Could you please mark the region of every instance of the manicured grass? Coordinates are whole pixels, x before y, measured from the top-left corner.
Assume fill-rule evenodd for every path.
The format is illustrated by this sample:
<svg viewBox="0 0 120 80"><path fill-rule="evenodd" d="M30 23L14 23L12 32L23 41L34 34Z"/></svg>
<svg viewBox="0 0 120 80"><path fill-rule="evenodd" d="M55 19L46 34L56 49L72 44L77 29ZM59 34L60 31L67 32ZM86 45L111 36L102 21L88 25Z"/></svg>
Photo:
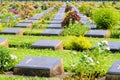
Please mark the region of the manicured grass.
<svg viewBox="0 0 120 80"><path fill-rule="evenodd" d="M22 49L24 47L30 47L35 41L43 39L52 40L62 40L63 41L63 45L66 41L70 40L70 36L58 36L60 37L56 36L48 36L50 37L46 36L30 36L28 35L24 36L10 35L0 35L0 38L7 38L9 42L10 47L11 46L20 47L21 45ZM91 43L95 43L95 42L104 40L111 41L119 41L119 37L118 39L116 38L88 38L88 39Z"/></svg>
<svg viewBox="0 0 120 80"><path fill-rule="evenodd" d="M7 75L9 76L0 75L0 80L46 80L46 78L42 78L34 77L28 77L16 76L11 76Z"/></svg>
<svg viewBox="0 0 120 80"><path fill-rule="evenodd" d="M48 50L48 49L43 50L41 49L42 50L35 49L37 50L31 49L20 49L10 48L9 51L10 49L11 53L17 56L17 62L16 64L23 60L25 57L29 56L33 56L46 57L50 57L61 58L63 60L64 66L65 71L69 71L73 69L74 67L73 68L72 64L78 64L80 59L82 58L82 54L86 53L84 52L77 52L77 54L74 54L74 51L63 51L55 50L57 51L52 50ZM113 63L114 61L119 60L120 60L120 52L118 53L116 53L112 54L108 52L109 53L103 54L99 54L99 56L100 56L98 60L101 61L101 70L102 68L105 72L105 74ZM90 55L89 53L86 54Z"/></svg>

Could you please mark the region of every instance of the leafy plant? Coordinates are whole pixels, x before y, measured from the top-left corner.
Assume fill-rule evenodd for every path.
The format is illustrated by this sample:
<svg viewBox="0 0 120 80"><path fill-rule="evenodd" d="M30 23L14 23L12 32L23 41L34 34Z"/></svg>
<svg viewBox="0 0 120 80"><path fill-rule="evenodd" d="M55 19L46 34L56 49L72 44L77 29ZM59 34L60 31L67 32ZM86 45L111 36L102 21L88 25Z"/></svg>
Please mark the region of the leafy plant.
<svg viewBox="0 0 120 80"><path fill-rule="evenodd" d="M111 8L99 8L101 9L96 9L93 13L92 18L97 25L97 28L101 29L105 29L116 28L114 27L118 26L119 21L120 17L119 14L115 9Z"/></svg>
<svg viewBox="0 0 120 80"><path fill-rule="evenodd" d="M120 30L115 29L111 29L113 30L110 30L111 38L120 38Z"/></svg>
<svg viewBox="0 0 120 80"><path fill-rule="evenodd" d="M83 36L84 36L84 35L88 30L90 28L84 27L88 25L87 24L83 25L80 24L82 23L76 22L75 24L68 26L70 27L65 27L64 31L64 35L68 35L77 36L81 36L79 35Z"/></svg>
<svg viewBox="0 0 120 80"><path fill-rule="evenodd" d="M75 21L79 21L80 19L80 17L77 13L77 11L70 11L72 12L68 12L66 16L62 22L62 26L64 26L62 27L67 26L67 28L70 24L70 20L71 21L73 25L75 22Z"/></svg>
<svg viewBox="0 0 120 80"><path fill-rule="evenodd" d="M72 36L70 41L67 41L64 46L65 46L66 49L77 50L84 51L82 50L87 50L91 48L91 44L87 39L87 38L80 36L78 37Z"/></svg>
<svg viewBox="0 0 120 80"><path fill-rule="evenodd" d="M11 55L9 50L2 46L0 46L0 73L4 73L2 72L10 70L12 67L13 69L13 67L15 63L16 56L15 55Z"/></svg>

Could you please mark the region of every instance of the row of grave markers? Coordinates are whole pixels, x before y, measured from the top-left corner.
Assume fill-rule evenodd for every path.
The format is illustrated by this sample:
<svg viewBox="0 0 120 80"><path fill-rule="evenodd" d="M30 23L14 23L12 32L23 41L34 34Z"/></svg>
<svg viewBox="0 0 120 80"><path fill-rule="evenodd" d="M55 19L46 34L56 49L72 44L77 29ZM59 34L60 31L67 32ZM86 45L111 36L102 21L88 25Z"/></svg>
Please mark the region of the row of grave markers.
<svg viewBox="0 0 120 80"><path fill-rule="evenodd" d="M17 65L15 67L13 72L15 73L13 74L19 75L34 76L39 76L50 77L58 75L60 75L64 74L64 69L62 59L58 58L49 58L39 57L29 56L26 58ZM63 48L62 41L60 40L39 40L35 42L31 47L31 48L38 49L36 48L43 49L50 48L54 50L63 50ZM19 34L17 33L24 33L21 30L21 28L8 28L5 30L1 32L13 33L12 32ZM26 23L23 22L18 24L21 25L19 26L17 25L16 27L26 26L27 26L27 27L31 25L31 22L35 19L36 21L38 18L38 16L36 16L36 20L35 18L31 18L29 19L33 19L32 21L28 20L24 22ZM0 44L8 47L8 40L6 39L0 39ZM51 32L55 32L55 34L57 34L63 30L60 29L51 29ZM61 8L59 11L59 14L57 14L57 18L60 14L62 18L62 15L60 13L61 11L64 12L65 8ZM50 24L55 24L61 24L61 22L59 23L59 19L58 22L58 23L51 22ZM49 32L49 29L46 29L43 33L47 31ZM53 18L57 19L56 17Z"/></svg>
<svg viewBox="0 0 120 80"><path fill-rule="evenodd" d="M58 58L49 58L39 57L29 56L26 58L21 62L17 65L15 66L14 70L14 74L22 75L33 76L41 76L50 77L58 75L64 74L64 70L62 60ZM57 40L38 40L38 41L34 43L31 47L32 48L42 48L42 49L46 48L50 48L55 50L58 49L62 50L63 49L62 42L63 41ZM119 67L120 61L116 61L112 66L108 72L106 78L106 80L120 80L119 75L120 75L120 71ZM109 42L110 49L117 50L114 48L117 48L120 52L120 43L118 42ZM0 44L6 46L8 46L8 40L6 39L0 39ZM58 19L55 16L56 20ZM53 23L53 22L51 24L55 25ZM113 75L113 77L110 76ZM119 46L116 46L117 45Z"/></svg>
<svg viewBox="0 0 120 80"><path fill-rule="evenodd" d="M15 66L14 70L14 74L21 75L33 76L48 77L52 77L57 75L61 75L64 74L64 69L62 59L58 58L51 58L39 57L29 56L26 58L21 62L17 65ZM39 40L35 42L31 47L31 48L38 49L43 49L50 48L54 50L63 50L63 48L62 41L60 40ZM40 34L43 35L60 35L58 34L62 32L62 30L60 29L46 29ZM58 23L54 22L54 19L53 20L50 24L51 25L51 24L55 25L54 24L61 24L62 19L60 22L59 20L56 22ZM62 8L57 12L62 11L64 12L64 10ZM56 18L57 20L56 15L54 18ZM59 15L61 15L60 12ZM52 28L53 27L55 26L52 26Z"/></svg>
<svg viewBox="0 0 120 80"><path fill-rule="evenodd" d="M82 24L87 24L88 22L92 25L90 25L91 30L90 30L84 35L87 37L95 37L102 38L106 38L110 37L110 34L108 30L101 30L95 29L98 27L92 22L90 22L88 18L79 12L79 11L76 7L71 4L73 8L73 10L77 11L78 15L82 18L81 19ZM120 51L120 42L108 42L108 43L110 50L110 51L115 52L116 51Z"/></svg>
<svg viewBox="0 0 120 80"><path fill-rule="evenodd" d="M115 61L111 67L106 74L106 76L105 80L120 80L120 61ZM98 38L103 37L101 38L105 37L109 37L110 35L108 31L106 30L90 30L84 35L87 37L100 37ZM112 52L119 51L120 53L120 42L108 42L110 49ZM87 24L85 23L89 22L89 18L88 20L84 15L79 13L78 9L73 6L74 10L76 10L81 18L81 22L84 24ZM92 29L96 29L97 27L95 24L91 23L90 24L90 28Z"/></svg>
<svg viewBox="0 0 120 80"><path fill-rule="evenodd" d="M29 19L19 23L16 25L15 24L15 28L6 28L0 32L0 34L6 34L19 35L23 35L23 31L22 28L28 28L32 26L32 24L38 20L40 20L42 17L43 16L47 13L53 10L55 8L53 7L51 8L50 8L47 10L39 14L37 14L34 16L30 18Z"/></svg>
<svg viewBox="0 0 120 80"><path fill-rule="evenodd" d="M48 28L44 30L41 34L41 35L48 36L52 36L57 35L57 36L62 34L63 32L62 25L62 21L64 17L65 7L66 9L66 4L64 4L60 9L56 15L55 15L53 19L47 27Z"/></svg>

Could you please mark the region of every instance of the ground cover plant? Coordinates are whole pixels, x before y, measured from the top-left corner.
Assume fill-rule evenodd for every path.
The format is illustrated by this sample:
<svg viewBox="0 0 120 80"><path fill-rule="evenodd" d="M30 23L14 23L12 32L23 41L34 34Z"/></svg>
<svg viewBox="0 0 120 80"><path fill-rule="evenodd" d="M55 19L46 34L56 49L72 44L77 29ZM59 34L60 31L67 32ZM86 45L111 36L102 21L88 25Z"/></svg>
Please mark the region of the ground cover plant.
<svg viewBox="0 0 120 80"><path fill-rule="evenodd" d="M118 52L112 53L109 49L108 45L108 41L112 41L119 42L120 40L120 31L116 28L120 25L115 22L118 26L116 27L116 25L111 25L116 19L116 21L120 22L120 19L118 19L118 11L117 13L115 12L114 11L119 10L119 5L120 3L116 3L108 2L104 3L100 2L101 3L92 2L80 3L82 2L70 2L72 3L79 9L81 13L89 17L90 20L98 26L99 26L95 20L98 20L97 18L98 16L100 23L102 20L100 19L101 17L103 19L104 23L113 20L113 21L108 23L103 27L103 22L99 24L102 24L97 28L104 29L108 29L111 33L111 37L109 38L100 38L84 37L84 34L91 29L87 27L91 25L89 23L85 24L81 24L81 20L80 22L81 17L80 16L76 23L76 21L69 20L69 24L68 26L64 26L64 34L61 36L44 36L38 35L44 30L45 30L47 25L49 25L48 22L52 21L53 18L64 3L62 2L46 2L42 4L41 2L27 2L28 6L33 6L35 9L35 13L33 9L33 14L30 15L33 15L39 13L47 9L51 6L51 7L56 6L54 10L48 13L35 23L34 23L32 28L28 28L24 29L23 27L24 34L23 36L13 35L1 35L0 33L0 38L8 38L9 48L0 46L0 55L4 55L5 56L0 56L0 61L2 65L0 65L0 75L0 79L3 80L44 80L49 79L49 78L35 77L16 76L11 74L7 74L7 70L9 72L13 72L13 68L26 57L29 56L50 57L61 58L63 61L64 66L64 70L69 74L63 78L66 80L73 80L71 79L78 80L83 80L81 79L89 80L93 80L101 78L106 76L106 73L109 69L115 60L120 60L120 52ZM62 40L64 50L60 51L61 50L41 49L31 49L31 45L38 40ZM7 3L2 5L5 9L9 7L5 4L10 4L10 7L12 7L16 10L17 9L21 6L23 6L21 1L20 2L13 4L15 2L10 2L12 3ZM69 5L64 16L64 19L71 11L72 13L71 7L68 2L67 4ZM111 12L108 10L101 10L111 7L115 9ZM0 25L0 30L5 27L4 26L2 21ZM21 16L22 20L26 20L24 19L25 18L27 18L26 15L22 15L26 17ZM97 10L96 9L98 9L103 11L96 14ZM14 14L8 11L8 12L3 14L11 13L13 17ZM115 13L116 17L110 14L110 13ZM55 80L60 78L50 78L52 80L55 79ZM104 17L110 17L109 19L105 19ZM93 8L96 8L95 13L94 12ZM13 27L15 24L11 23ZM98 15L102 15L99 19L99 16ZM82 4L80 8L79 4ZM21 5L17 5L20 3ZM105 16L103 16L103 15L107 15ZM92 17L94 16L95 18Z"/></svg>

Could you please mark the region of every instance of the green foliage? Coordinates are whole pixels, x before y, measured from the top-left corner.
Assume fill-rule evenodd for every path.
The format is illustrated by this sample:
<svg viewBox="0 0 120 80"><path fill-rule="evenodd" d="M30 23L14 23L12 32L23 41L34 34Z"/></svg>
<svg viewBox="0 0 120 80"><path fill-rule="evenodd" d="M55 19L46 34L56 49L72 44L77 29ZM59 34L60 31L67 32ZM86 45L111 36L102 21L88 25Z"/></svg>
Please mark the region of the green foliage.
<svg viewBox="0 0 120 80"><path fill-rule="evenodd" d="M91 48L91 44L87 39L87 38L80 36L78 37L72 36L70 41L67 41L64 46L65 46L66 49L76 50L80 50L81 51L86 50Z"/></svg>
<svg viewBox="0 0 120 80"><path fill-rule="evenodd" d="M86 28L85 26L88 24L82 25L80 23L76 23L72 25L70 25L70 26L65 28L64 31L64 35L69 35L76 36L80 36L80 35L84 36L84 35L88 30L87 26Z"/></svg>
<svg viewBox="0 0 120 80"><path fill-rule="evenodd" d="M111 30L110 31L111 36L109 37L114 38L120 38L120 30L113 29Z"/></svg>
<svg viewBox="0 0 120 80"><path fill-rule="evenodd" d="M81 5L79 9L80 11L81 12L85 15L89 17L92 15L92 9L94 8L95 9L96 8L95 5L88 3L85 3L81 4Z"/></svg>
<svg viewBox="0 0 120 80"><path fill-rule="evenodd" d="M10 70L12 67L13 69L14 63L16 61L14 61L16 57L17 56L11 55L10 56L10 51L4 47L2 46L0 46L0 73L2 73L2 72Z"/></svg>
<svg viewBox="0 0 120 80"><path fill-rule="evenodd" d="M97 9L93 11L93 13L92 18L97 25L97 28L101 29L105 29L116 28L114 27L118 26L119 21L120 17L119 14L115 9L111 8L99 8L101 9Z"/></svg>

